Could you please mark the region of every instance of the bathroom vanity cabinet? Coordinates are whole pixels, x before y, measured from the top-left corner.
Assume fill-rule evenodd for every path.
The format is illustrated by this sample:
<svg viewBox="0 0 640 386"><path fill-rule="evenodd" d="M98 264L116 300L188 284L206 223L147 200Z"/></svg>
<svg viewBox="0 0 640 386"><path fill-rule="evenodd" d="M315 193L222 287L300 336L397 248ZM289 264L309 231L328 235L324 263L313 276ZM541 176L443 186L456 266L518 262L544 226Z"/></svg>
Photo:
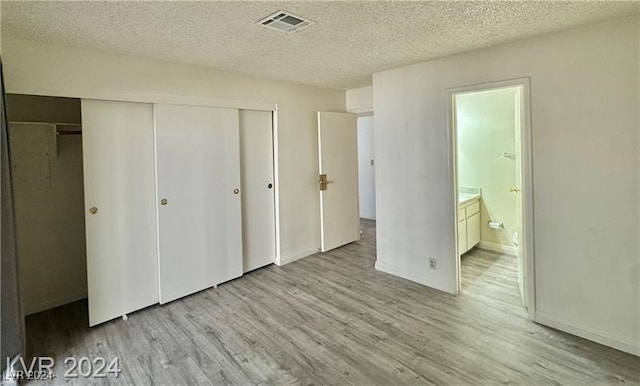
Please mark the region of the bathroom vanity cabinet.
<svg viewBox="0 0 640 386"><path fill-rule="evenodd" d="M480 195L474 195L473 197L459 200L458 211L458 250L461 255L468 251L480 242Z"/></svg>

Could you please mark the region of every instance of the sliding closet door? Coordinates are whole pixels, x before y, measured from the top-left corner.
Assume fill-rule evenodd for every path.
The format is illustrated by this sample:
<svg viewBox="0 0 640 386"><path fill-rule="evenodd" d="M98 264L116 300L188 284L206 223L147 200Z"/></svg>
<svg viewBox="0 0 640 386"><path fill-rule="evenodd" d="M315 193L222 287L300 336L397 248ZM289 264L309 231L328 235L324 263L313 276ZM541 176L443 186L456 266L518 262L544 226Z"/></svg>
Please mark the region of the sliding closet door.
<svg viewBox="0 0 640 386"><path fill-rule="evenodd" d="M165 303L242 275L242 247L238 110L232 109L156 104L155 109L155 127L157 166L159 239L160 301Z"/></svg>
<svg viewBox="0 0 640 386"><path fill-rule="evenodd" d="M244 273L275 262L275 220L273 148L272 111L240 110L241 172L243 194L242 199Z"/></svg>
<svg viewBox="0 0 640 386"><path fill-rule="evenodd" d="M153 106L149 104L92 100L82 100L83 145L88 289L89 307L89 324L92 326L158 302L158 283L155 196L153 124Z"/></svg>

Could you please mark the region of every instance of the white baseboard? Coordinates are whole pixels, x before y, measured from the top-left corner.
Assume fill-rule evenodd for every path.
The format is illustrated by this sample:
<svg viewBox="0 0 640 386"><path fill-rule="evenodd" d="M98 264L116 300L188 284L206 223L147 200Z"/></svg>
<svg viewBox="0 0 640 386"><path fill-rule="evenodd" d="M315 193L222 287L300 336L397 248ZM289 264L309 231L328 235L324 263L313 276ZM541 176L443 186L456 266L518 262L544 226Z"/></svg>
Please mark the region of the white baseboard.
<svg viewBox="0 0 640 386"><path fill-rule="evenodd" d="M421 277L414 272L403 269L386 264L378 260L375 264L375 269L379 271L387 273L408 280L451 294L456 294L457 290L455 283L447 283Z"/></svg>
<svg viewBox="0 0 640 386"><path fill-rule="evenodd" d="M30 315L67 304L75 302L84 299L86 299L88 295L85 292L80 294L70 295L62 298L54 299L50 299L36 304L28 305L24 305L24 309L25 315Z"/></svg>
<svg viewBox="0 0 640 386"><path fill-rule="evenodd" d="M640 342L633 342L625 341L620 338L612 336L605 332L571 321L543 312L536 310L535 315L535 322L540 324L578 336L583 338L633 355L640 356Z"/></svg>
<svg viewBox="0 0 640 386"><path fill-rule="evenodd" d="M315 249L311 250L310 250L303 253L292 256L282 256L276 261L276 265L281 266L303 258L306 257L313 255L320 252L318 248Z"/></svg>
<svg viewBox="0 0 640 386"><path fill-rule="evenodd" d="M484 241L480 241L477 247L480 249L506 254L514 256L518 256L518 248L516 247L503 245Z"/></svg>

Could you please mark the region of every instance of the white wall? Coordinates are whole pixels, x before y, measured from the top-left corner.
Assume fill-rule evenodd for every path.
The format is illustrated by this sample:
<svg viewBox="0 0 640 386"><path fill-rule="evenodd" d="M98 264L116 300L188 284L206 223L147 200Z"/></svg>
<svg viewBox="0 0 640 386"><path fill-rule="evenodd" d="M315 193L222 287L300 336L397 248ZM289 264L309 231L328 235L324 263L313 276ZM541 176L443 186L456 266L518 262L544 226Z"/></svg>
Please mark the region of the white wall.
<svg viewBox="0 0 640 386"><path fill-rule="evenodd" d="M458 183L460 187L481 187L482 193L480 219L481 242L513 248L512 237L518 226L516 213L517 209L516 195L508 190L516 184L516 159L503 157L500 155L505 152L512 154L516 153L515 138L515 110L514 97L518 88L511 88L484 92L467 93L456 96L457 130ZM493 229L488 226L488 221L499 221L504 223L504 229Z"/></svg>
<svg viewBox="0 0 640 386"><path fill-rule="evenodd" d="M455 292L455 239L453 179L448 132L448 109L447 88L530 76L532 124L536 320L640 355L639 159L639 28L637 16L584 27L453 56L374 74L374 88L377 215L377 268L449 292ZM438 258L438 271L428 270L428 258Z"/></svg>
<svg viewBox="0 0 640 386"><path fill-rule="evenodd" d="M358 168L359 190L360 217L375 220L375 173L374 150L374 135L373 116L361 116L357 118L358 152Z"/></svg>
<svg viewBox="0 0 640 386"><path fill-rule="evenodd" d="M373 111L373 89L372 85L367 87L347 90L346 93L346 107L347 111L359 114L362 113L368 113Z"/></svg>
<svg viewBox="0 0 640 386"><path fill-rule="evenodd" d="M219 71L188 65L143 59L26 41L4 36L2 42L2 48L5 70L6 92L15 93L93 98L128 98L133 95L176 95L224 100L274 104L278 105L279 192L280 196L281 263L313 253L319 246L319 204L317 182L318 175L317 146L317 110L345 111L345 91L312 87Z"/></svg>

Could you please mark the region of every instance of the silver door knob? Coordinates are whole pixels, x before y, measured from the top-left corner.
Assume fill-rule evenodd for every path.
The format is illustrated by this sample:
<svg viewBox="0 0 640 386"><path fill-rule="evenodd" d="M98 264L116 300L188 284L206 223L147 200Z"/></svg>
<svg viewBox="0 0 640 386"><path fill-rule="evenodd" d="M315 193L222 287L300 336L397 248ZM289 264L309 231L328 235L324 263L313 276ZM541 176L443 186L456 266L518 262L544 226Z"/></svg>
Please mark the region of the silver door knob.
<svg viewBox="0 0 640 386"><path fill-rule="evenodd" d="M237 188L233 190L233 193L237 195L238 193L239 195L239 188L238 190Z"/></svg>
<svg viewBox="0 0 640 386"><path fill-rule="evenodd" d="M90 213L93 214L94 214L98 213L98 208L96 207L91 207L89 210Z"/></svg>
<svg viewBox="0 0 640 386"><path fill-rule="evenodd" d="M163 206L168 204L168 200L166 198L162 198L164 199L161 199L160 204L163 205Z"/></svg>

